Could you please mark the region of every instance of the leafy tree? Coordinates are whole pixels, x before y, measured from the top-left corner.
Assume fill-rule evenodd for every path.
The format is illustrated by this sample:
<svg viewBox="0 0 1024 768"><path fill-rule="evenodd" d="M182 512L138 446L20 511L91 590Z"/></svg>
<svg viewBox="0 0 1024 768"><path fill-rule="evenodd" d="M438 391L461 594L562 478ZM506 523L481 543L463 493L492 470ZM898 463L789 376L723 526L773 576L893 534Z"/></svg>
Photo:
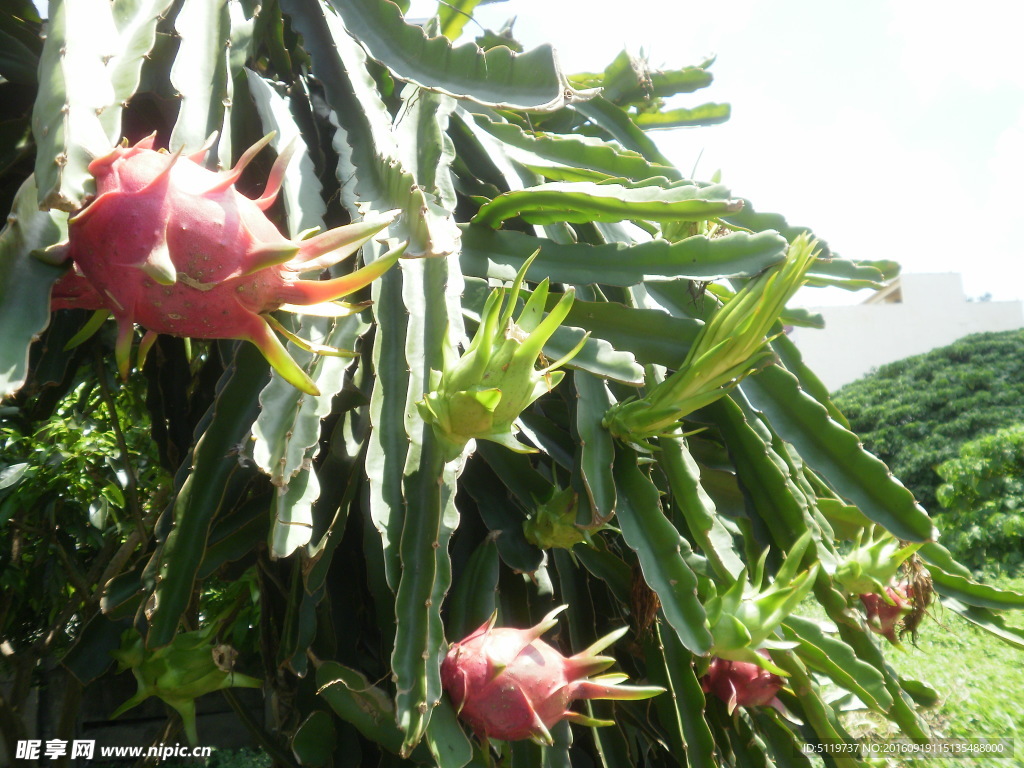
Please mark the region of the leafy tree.
<svg viewBox="0 0 1024 768"><path fill-rule="evenodd" d="M139 691L120 708L157 696L193 739L195 698L220 690L277 765L723 765L791 763L803 742L851 741L837 713L855 699L920 742L930 735L916 708L937 698L925 684L895 675L863 612L860 591L904 578L920 619L932 585L949 608L1013 644L1024 642L998 611L1022 607L1024 596L979 585L932 537L932 521L851 431L781 328L815 319L784 305L802 282L857 287L889 277L890 264L846 261L780 215L762 213L717 181L690 180L661 154L646 129L720 122L725 105L668 105L711 84L710 62L663 72L623 53L602 72L568 75L547 46L517 54L508 28L454 48L477 2L443 3L425 29L407 23L389 0L346 0L75 2L52 0L45 32L28 1L0 14L9 54L3 58L5 144L0 186L13 202L0 242L0 379L16 434L33 436L83 386L76 360L93 359L102 393L114 366L139 396L115 412L142 442L105 442L114 475L87 463L108 510L110 566L79 580L63 561L6 563L17 579L53 578L73 606L55 629L68 639L46 658L66 668L67 712L86 685L131 671ZM441 681L449 645L489 621L522 630L567 604L552 645L578 653L574 675L615 664L619 672L573 691L606 692L627 676L666 693L640 701L577 703L575 722L528 721L534 739L488 743L468 736ZM113 247L153 234L166 209L140 211L136 191L190 206L201 196L217 197L214 215L175 221L185 233L244 216L221 197L235 183L267 216L288 236L211 276L205 264L230 252L220 241L185 250L175 236L128 252ZM287 270L293 296L353 294L304 311L293 301L258 304L245 332L176 338L172 322L216 321L228 282ZM34 516L48 465L15 451L3 475L8 508ZM782 713L711 693L714 669L769 684ZM273 704L262 721L240 706L232 688L258 681ZM83 233L113 199L123 216L87 249ZM357 242L359 269L349 272L318 248ZM157 170L143 184L114 163L137 154ZM833 623L822 625L794 611L811 594ZM280 163L243 151L269 133ZM71 536L96 539L80 505ZM174 166L207 184L186 196ZM0 632L20 652L22 625L7 621ZM0 701L0 728L16 727L16 709ZM134 515L128 478L144 483ZM149 313L140 339L132 322L141 307ZM53 726L66 739L74 717Z"/></svg>
<svg viewBox="0 0 1024 768"><path fill-rule="evenodd" d="M975 569L990 567L1015 571L1024 561L1024 434L1024 425L1016 425L961 445L959 456L940 465L937 470L944 482L938 489L937 496L944 510L937 518L945 545L964 563Z"/></svg>
<svg viewBox="0 0 1024 768"><path fill-rule="evenodd" d="M951 345L882 366L876 371L841 388L833 398L867 448L884 461L927 509L938 510L936 491L941 481L935 470L942 463L957 456L962 444L1024 419L1024 330L969 335Z"/></svg>
<svg viewBox="0 0 1024 768"><path fill-rule="evenodd" d="M154 444L145 425L149 416L142 402L146 391L140 378L122 385L103 356L104 338L97 338L92 345L78 350L63 386L64 396L55 400L52 387L33 391L23 390L16 406L5 407L0 429L0 626L10 652L2 666L10 683L1 724L8 745L26 736L15 712L23 712L33 685L47 685L56 659L65 657L82 625L101 611L102 586L145 553L158 509L167 500L171 479L159 463ZM70 697L65 705L73 713L78 698Z"/></svg>

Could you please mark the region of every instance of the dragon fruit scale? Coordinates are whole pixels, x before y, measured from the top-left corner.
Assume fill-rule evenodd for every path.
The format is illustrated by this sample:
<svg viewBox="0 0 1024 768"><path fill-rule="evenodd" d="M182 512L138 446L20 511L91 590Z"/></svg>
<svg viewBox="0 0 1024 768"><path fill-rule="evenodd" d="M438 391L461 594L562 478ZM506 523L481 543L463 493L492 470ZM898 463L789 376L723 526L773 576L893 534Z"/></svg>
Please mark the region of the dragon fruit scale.
<svg viewBox="0 0 1024 768"><path fill-rule="evenodd" d="M869 628L874 632L885 637L893 645L900 645L897 635L897 630L902 620L913 608L910 585L905 583L892 586L886 586L881 593L866 593L859 596L864 605Z"/></svg>
<svg viewBox="0 0 1024 768"><path fill-rule="evenodd" d="M752 662L727 660L719 657L713 657L706 675L701 678L701 686L705 693L712 692L726 704L729 714L733 713L737 707L754 707L768 705L778 708L781 706L776 696L784 684L783 678ZM757 652L764 657L769 658L767 651L762 649Z"/></svg>
<svg viewBox="0 0 1024 768"><path fill-rule="evenodd" d="M46 259L58 261L72 260L73 268L53 286L52 307L109 310L119 325L116 355L121 375L127 377L135 323L147 330L139 352L140 357L159 333L206 339L239 339L253 342L282 377L304 392L318 394L315 384L286 351L274 328L309 350L323 354L352 354L304 342L286 331L268 313L280 309L338 318L360 308L335 301L372 282L400 257L401 248L348 275L328 280L300 280L301 273L322 271L350 255L397 217L394 211L297 241L286 239L264 213L277 198L292 151L288 148L277 157L262 197L250 200L234 187L244 168L274 136L270 134L247 150L230 171L216 172L204 168L205 149L190 155L154 149L155 133L130 147L126 142L88 165L96 183L96 196L70 219L68 241L48 250Z"/></svg>
<svg viewBox="0 0 1024 768"><path fill-rule="evenodd" d="M589 726L611 725L611 721L597 720L569 710L570 703L579 699L639 700L664 692L661 687L620 685L627 677L621 674L594 675L614 664L614 658L597 655L626 632L626 627L606 635L581 653L567 658L539 637L557 624L556 615L568 606L563 606L548 614L538 625L528 629L494 627L496 615L460 642L453 643L441 666L442 685L461 717L482 740L490 738L506 741L530 739L543 745L552 745L551 727L563 719Z"/></svg>

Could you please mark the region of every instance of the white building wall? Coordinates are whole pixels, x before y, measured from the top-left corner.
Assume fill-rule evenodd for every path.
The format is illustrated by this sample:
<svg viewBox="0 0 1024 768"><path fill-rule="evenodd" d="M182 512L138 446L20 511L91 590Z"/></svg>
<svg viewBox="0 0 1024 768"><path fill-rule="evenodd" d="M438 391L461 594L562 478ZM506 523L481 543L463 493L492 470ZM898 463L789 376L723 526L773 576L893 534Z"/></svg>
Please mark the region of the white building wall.
<svg viewBox="0 0 1024 768"><path fill-rule="evenodd" d="M860 305L812 308L824 317L825 329L796 328L791 335L805 361L831 391L859 378L881 365L947 345L966 335L982 332L1014 330L1024 326L1024 307L1020 301L966 301L960 275L951 273L938 274L905 274Z"/></svg>

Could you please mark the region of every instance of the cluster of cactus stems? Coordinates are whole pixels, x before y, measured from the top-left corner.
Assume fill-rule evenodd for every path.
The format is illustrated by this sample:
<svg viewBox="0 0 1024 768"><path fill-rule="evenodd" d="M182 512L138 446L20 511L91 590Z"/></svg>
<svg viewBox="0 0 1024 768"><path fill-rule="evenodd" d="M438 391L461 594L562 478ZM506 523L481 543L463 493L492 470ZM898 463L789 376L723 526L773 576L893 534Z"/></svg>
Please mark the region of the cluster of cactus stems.
<svg viewBox="0 0 1024 768"><path fill-rule="evenodd" d="M15 17L0 14L33 108L22 114L0 96L0 118L33 138L34 174L14 162L0 168L0 190L14 203L0 240L0 384L26 422L71 381L86 353L123 376L144 368L154 439L169 480L95 537L122 546L104 575L84 559L74 571L75 620L64 623L74 648L61 660L78 685L131 669L139 689L116 713L157 696L179 713L189 741L206 741L194 714L196 697L232 687L264 687L267 720L247 725L280 765L366 764L464 766L789 764L805 740L852 742L837 701L856 701L918 742L932 735L916 704L934 697L926 683L898 677L884 660L889 641L918 626L933 591L948 608L998 636L1024 645L1024 634L1003 622L1000 610L1022 607L1024 596L980 585L943 548L926 510L858 440L781 327L819 324L811 313L785 307L800 286L879 287L897 271L890 262L844 260L814 234L754 208L719 182L689 179L655 147L647 128L714 124L728 118L727 105L670 106L667 98L709 86L711 62L661 73L625 51L602 72L566 74L549 46L514 54L507 29L454 47L478 2L443 3L426 29L402 18L403 1L282 0L262 5L196 0L117 3L51 0L47 33L26 0ZM217 621L204 620L219 578L259 585L230 595ZM38 562L92 557L87 541ZM5 470L0 513L22 480ZM15 513L20 532L41 529L32 511ZM801 602L814 599L827 621L800 616ZM120 645L103 670L88 652ZM190 360L183 338L208 340ZM260 173L268 143L278 160Z"/></svg>

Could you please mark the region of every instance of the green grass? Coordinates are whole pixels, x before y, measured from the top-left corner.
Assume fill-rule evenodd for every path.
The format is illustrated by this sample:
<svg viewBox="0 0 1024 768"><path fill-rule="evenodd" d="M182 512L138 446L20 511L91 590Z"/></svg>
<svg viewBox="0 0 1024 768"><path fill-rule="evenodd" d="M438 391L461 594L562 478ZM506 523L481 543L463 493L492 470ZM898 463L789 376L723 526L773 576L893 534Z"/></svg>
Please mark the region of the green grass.
<svg viewBox="0 0 1024 768"><path fill-rule="evenodd" d="M1024 650L1012 647L937 604L931 608L932 615L921 624L917 647L905 639L903 652L891 647L886 655L894 669L903 676L925 682L940 693L939 704L922 712L938 739L1014 738L1016 755L1011 759L955 757L941 765L986 768L1005 768L1024 765ZM889 721L863 713L851 713L846 716L846 724L853 734L877 742L899 738L899 733ZM1024 592L1024 578L999 577L985 582L1001 587ZM1008 623L1018 626L1024 625L1024 615L1009 614ZM922 760L907 760L893 763L900 766L922 766Z"/></svg>

